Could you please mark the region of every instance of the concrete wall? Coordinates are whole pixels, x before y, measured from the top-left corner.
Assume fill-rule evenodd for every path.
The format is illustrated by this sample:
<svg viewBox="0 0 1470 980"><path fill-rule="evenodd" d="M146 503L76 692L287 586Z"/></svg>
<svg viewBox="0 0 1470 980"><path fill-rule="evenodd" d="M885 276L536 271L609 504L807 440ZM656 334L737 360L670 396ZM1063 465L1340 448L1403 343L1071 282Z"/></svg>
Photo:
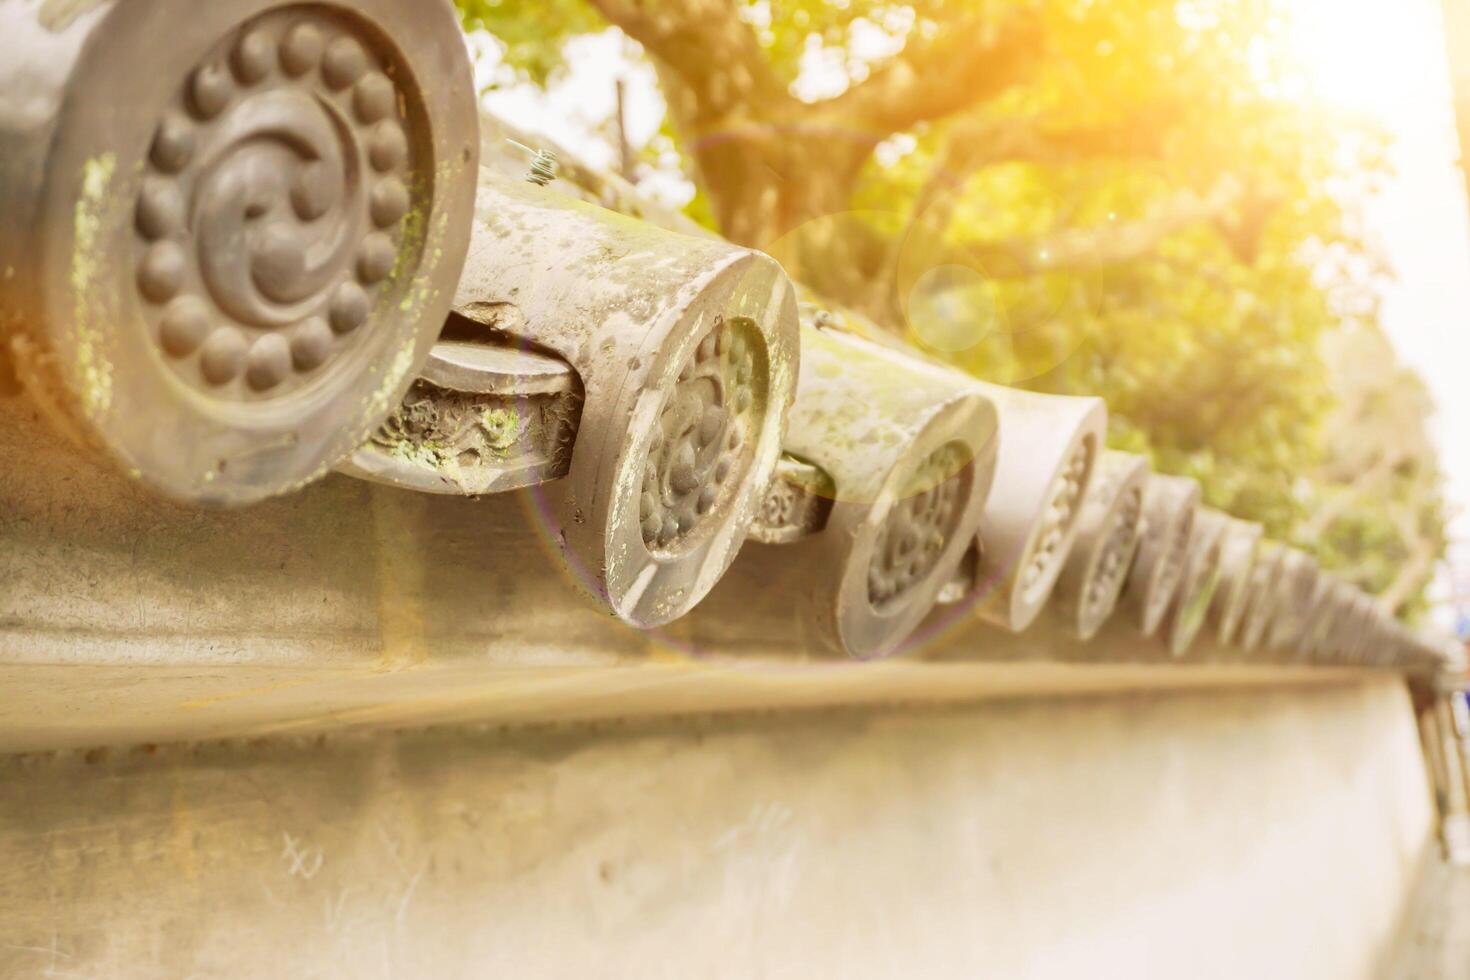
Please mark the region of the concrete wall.
<svg viewBox="0 0 1470 980"><path fill-rule="evenodd" d="M453 729L16 756L0 759L0 977L62 976L527 977L1367 977L1390 939L1431 831L1430 805L1412 711L1398 681L1382 678L1312 688L1079 697L915 709L852 710L517 729Z"/></svg>
<svg viewBox="0 0 1470 980"><path fill-rule="evenodd" d="M469 721L530 722L721 710L903 701L946 701L1144 689L1335 683L1362 671L1256 663L1166 664L1162 643L1128 635L1111 648L1102 641L1081 645L1036 628L1015 638L982 624L966 609L941 610L919 633L913 648L884 662L854 663L817 651L809 609L739 562L703 608L663 629L645 632L620 625L580 596L552 551L535 492L466 499L433 497L332 476L289 497L234 511L198 511L166 503L55 438L23 399L0 397L0 753ZM1100 663L1053 663L1083 654Z"/></svg>
<svg viewBox="0 0 1470 980"><path fill-rule="evenodd" d="M0 397L0 977L754 977L1367 977L1392 934L1432 825L1424 768L1407 695L1395 675L1232 662L1177 664L1126 636L1127 663L1082 663L1040 627L1013 639L952 614L903 658L860 665L815 654L791 602L761 613L762 583L737 568L702 611L652 635L618 627L577 597L551 554L532 494L475 501L433 499L331 478L289 498L236 512L197 512L162 503L54 440L19 399ZM489 720L507 727L395 733L385 727Z"/></svg>

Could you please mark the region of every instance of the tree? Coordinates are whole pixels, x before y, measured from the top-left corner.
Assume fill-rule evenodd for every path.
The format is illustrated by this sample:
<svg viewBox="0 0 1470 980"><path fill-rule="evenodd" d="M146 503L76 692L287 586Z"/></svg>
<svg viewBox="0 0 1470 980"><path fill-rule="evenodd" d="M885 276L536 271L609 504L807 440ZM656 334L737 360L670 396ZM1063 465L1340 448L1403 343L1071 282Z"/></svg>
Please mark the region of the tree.
<svg viewBox="0 0 1470 980"><path fill-rule="evenodd" d="M564 39L613 24L640 45L655 68L668 105L668 125L700 194L692 211L732 240L772 251L796 277L982 378L1048 391L1099 394L1109 400L1113 445L1151 454L1158 469L1197 477L1211 505L1266 524L1271 535L1288 540L1333 485L1322 435L1335 399L1319 344L1342 324L1375 325L1374 281L1386 273L1362 234L1357 211L1385 171L1382 136L1338 120L1303 96L1291 64L1278 0L708 0L459 0L466 22L513 40L507 58L540 82L553 76ZM1409 525L1381 513L1369 522L1391 538ZM1330 553L1323 529L1304 545ZM1364 583L1390 587L1380 574Z"/></svg>
<svg viewBox="0 0 1470 980"><path fill-rule="evenodd" d="M1424 610L1423 591L1444 551L1447 525L1437 454L1426 425L1435 408L1420 378L1400 366L1387 339L1371 326L1354 323L1328 336L1323 352L1339 399L1326 420L1324 463L1309 486L1314 505L1309 518L1295 530L1299 538L1312 542L1323 564L1375 594L1385 610L1413 617Z"/></svg>

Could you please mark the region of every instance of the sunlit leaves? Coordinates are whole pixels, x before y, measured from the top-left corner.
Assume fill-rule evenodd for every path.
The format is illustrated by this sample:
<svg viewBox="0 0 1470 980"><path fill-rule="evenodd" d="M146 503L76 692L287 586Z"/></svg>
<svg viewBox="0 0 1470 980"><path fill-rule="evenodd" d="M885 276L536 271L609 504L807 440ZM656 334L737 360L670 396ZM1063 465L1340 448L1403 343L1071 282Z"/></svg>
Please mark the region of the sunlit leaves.
<svg viewBox="0 0 1470 980"><path fill-rule="evenodd" d="M505 44L504 63L538 85L543 85L562 64L562 47L565 40L574 35L604 29L607 25L585 0L454 0L466 31L485 30Z"/></svg>
<svg viewBox="0 0 1470 980"><path fill-rule="evenodd" d="M1024 9L1040 18L1042 50L1016 83L957 117L935 118L906 134L870 133L828 118L814 141L791 123L791 107L748 104L727 112L743 131L771 134L748 151L768 158L706 173L691 208L708 224L742 188L717 185L720 178L769 181L753 198L776 197L772 209L808 226L843 211L843 234L800 256L808 283L858 307L901 311L890 324L977 376L1048 391L1103 395L1111 408L1113 445L1151 454L1157 468L1199 478L1209 504L1264 523L1273 536L1305 545L1367 587L1384 589L1414 556L1413 532L1443 536L1443 517L1433 473L1396 474L1380 493L1348 498L1324 429L1337 401L1320 350L1322 338L1345 325L1373 325L1379 316L1377 286L1389 272L1363 225L1362 208L1387 173L1386 138L1311 101L1291 56L1282 0L706 0L729 3L753 35L772 78L808 105L860 84L893 52L963 26L977 37ZM1037 132L1115 131L1113 143L1091 154L1002 153L940 180L951 206L934 242L919 243L958 269L935 272L950 290L920 312L948 322L915 322L893 271L917 202L936 186L936 167L954 130L977 121L1033 127ZM963 258L1044 241L1058 233L1084 228L1103 240L1193 194L1203 199L1226 180L1245 188L1228 209L1172 228L1119 260L1015 276ZM507 45L506 63L540 84L556 73L567 36L605 28L587 0L458 0L467 28L485 27ZM906 152L875 154L852 181L835 175L833 133L860 131L868 143L901 135ZM1336 499L1340 517L1306 536L1310 516ZM659 10L698 11L700 4L672 4Z"/></svg>

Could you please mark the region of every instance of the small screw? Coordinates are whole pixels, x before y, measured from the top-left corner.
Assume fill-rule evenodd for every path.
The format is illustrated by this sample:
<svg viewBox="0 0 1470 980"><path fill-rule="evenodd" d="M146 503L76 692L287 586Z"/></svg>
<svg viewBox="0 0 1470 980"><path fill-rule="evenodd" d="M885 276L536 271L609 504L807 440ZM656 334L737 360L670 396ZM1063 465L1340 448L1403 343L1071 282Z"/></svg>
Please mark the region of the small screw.
<svg viewBox="0 0 1470 980"><path fill-rule="evenodd" d="M527 181L542 187L546 186L556 178L556 171L557 159L554 152L544 149L538 150L514 140L508 139L507 142L534 156L530 170L525 177Z"/></svg>

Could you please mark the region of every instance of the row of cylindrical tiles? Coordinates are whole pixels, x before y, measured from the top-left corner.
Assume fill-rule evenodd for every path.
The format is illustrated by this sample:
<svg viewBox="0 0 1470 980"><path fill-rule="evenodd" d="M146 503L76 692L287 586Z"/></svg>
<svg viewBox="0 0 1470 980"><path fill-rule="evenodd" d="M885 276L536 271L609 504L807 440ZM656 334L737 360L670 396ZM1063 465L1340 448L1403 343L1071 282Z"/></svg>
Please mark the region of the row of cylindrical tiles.
<svg viewBox="0 0 1470 980"><path fill-rule="evenodd" d="M651 626L691 609L719 576L669 575L682 561L729 564L735 553L691 548L704 521L744 523L747 543L737 560L742 587L715 607L736 616L755 590L805 616L830 650L870 658L903 649L910 634L939 607L968 605L980 620L1021 633L1042 618L1080 642L1091 639L1111 621L1132 629L1171 658L1209 647L1248 659L1396 667L1431 674L1453 664L1449 648L1405 630L1354 585L1338 580L1297 549L1263 539L1262 528L1203 506L1197 482L1153 473L1143 457L1105 450L1106 408L1099 399L1052 396L985 384L926 358L867 321L797 288L794 305L784 278L766 258L734 248L559 149L563 179L548 189L525 181L526 160L512 147L537 141L482 113L482 166L474 242L442 353L463 359L487 337L571 362L584 386L609 373L620 391L629 387L624 364L585 357L587 343L610 344L605 325L585 335L567 309L595 309L608 287L566 272L615 256L619 310L636 294L645 326L618 316L621 350L656 350L667 357L661 413L652 437L623 429L615 439L635 461L620 493L643 546L611 547L607 529L583 552L568 549L572 565L606 569L593 594L630 623ZM789 402L778 457L753 515L721 508L724 464L738 465L728 427L740 412L775 412ZM748 284L731 290L745 305L732 314L722 284L693 288L652 303L640 291L658 271L705 251L751 256L762 273L741 275L761 293L757 313ZM404 463L418 456L379 441L358 454L348 470L409 486L431 472L449 493L520 483L506 466L476 472ZM527 228L534 243L553 242L528 288L523 265L505 280L502 241ZM747 366L727 364L723 337L734 329L765 351ZM566 486L565 515L604 518L572 479ZM567 435L565 473L578 472L577 440ZM769 458L762 450L749 467L752 481ZM625 238L615 250L605 245L609 227ZM590 395L581 407L583 427L595 410ZM632 601L622 583L646 583Z"/></svg>
<svg viewBox="0 0 1470 980"><path fill-rule="evenodd" d="M522 154L506 125L478 113L457 19L446 1L357 0L350 6L220 0L180 21L170 0L109 0L84 6L0 5L0 245L0 326L10 367L61 428L160 493L194 504L237 505L296 489L332 469L420 492L475 496L534 486L564 560L594 602L636 627L666 624L700 606L736 561L761 585L762 601L789 604L827 649L862 659L895 653L942 606L1016 633L1043 617L1081 640L1122 622L1181 657L1210 638L1245 655L1324 663L1367 663L1432 673L1447 668L1447 648L1403 630L1355 587L1319 570L1305 553L1261 538L1260 528L1205 508L1193 481L1153 474L1141 458L1105 451L1106 409L1099 399L1040 395L979 382L929 359L857 317L800 291L771 257L726 243L562 153ZM156 58L141 75L131 61L146 45Z"/></svg>

